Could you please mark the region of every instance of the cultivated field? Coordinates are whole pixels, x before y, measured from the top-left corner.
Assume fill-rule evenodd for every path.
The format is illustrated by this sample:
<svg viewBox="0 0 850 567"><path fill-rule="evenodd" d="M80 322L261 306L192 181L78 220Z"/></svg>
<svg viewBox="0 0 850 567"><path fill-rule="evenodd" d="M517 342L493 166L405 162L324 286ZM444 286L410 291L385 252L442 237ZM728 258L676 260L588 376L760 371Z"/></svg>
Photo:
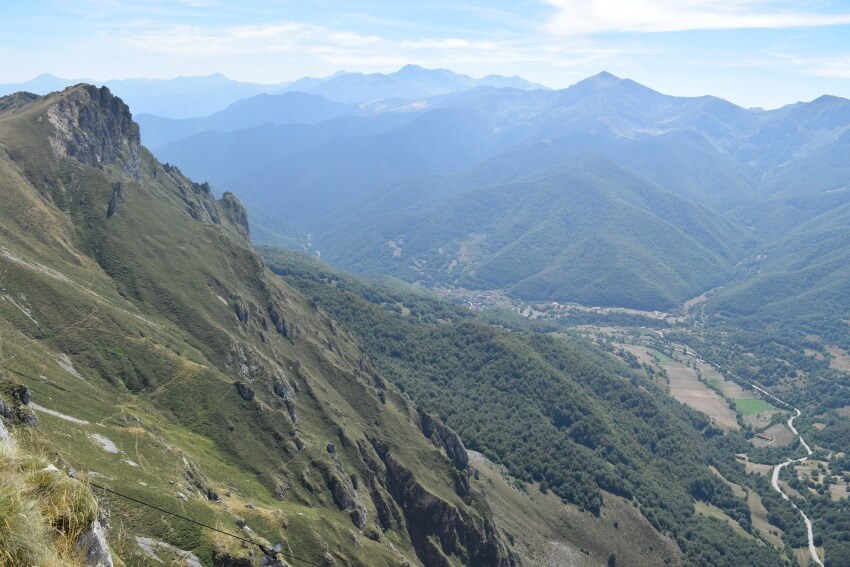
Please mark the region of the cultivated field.
<svg viewBox="0 0 850 567"><path fill-rule="evenodd" d="M697 378L696 371L683 364L665 357L666 361L662 361L662 367L666 370L669 380L670 394L676 399L709 416L717 426L727 430L735 430L739 429L736 416L727 403L721 396L707 386Z"/></svg>

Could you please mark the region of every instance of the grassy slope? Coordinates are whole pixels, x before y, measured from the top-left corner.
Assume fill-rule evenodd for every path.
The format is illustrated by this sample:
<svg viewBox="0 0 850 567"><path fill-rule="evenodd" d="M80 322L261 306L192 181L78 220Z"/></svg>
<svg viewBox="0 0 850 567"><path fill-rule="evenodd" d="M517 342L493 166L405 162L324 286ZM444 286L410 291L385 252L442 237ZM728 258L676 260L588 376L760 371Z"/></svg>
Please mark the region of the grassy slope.
<svg viewBox="0 0 850 567"><path fill-rule="evenodd" d="M415 484L470 517L469 523L480 528L489 512L473 486L468 505L455 490L457 473L447 458L420 434L407 402L389 390L386 406L378 400L376 385L383 383L373 368L359 365L360 348L355 340L296 291L267 272L237 225L227 219L233 203L213 200L206 191L139 149L138 177L129 174L133 148L124 146L116 159L92 168L68 157L56 158L48 139L58 134L50 119L51 107L66 99L103 121L85 86L0 114L0 252L0 285L6 300L0 302L3 371L30 387L35 403L86 422L81 424L40 412L41 426L32 430L17 428L21 444L110 487L230 531L238 531L234 520L243 517L257 534L271 542L282 540L286 552L316 561L328 556L359 566L418 562L403 518L385 533L375 526L376 508L361 484L355 500L365 509L369 522L363 532L354 526L347 510L337 509L328 486L344 472L365 480L370 474L356 443L379 439L392 457L412 472ZM208 564L225 549L242 556L250 551L197 527L99 493L112 519L111 542L116 552L134 564L151 563L135 542L135 536L151 537L191 551ZM292 422L282 401L272 393L272 380L284 377L299 389L294 398L299 424ZM187 486L186 470L199 471L224 502L215 504ZM124 186L124 199L116 214L107 219L106 207L119 180ZM237 379L252 385L257 397L243 401L233 384ZM276 332L266 306L271 306L285 321L287 338ZM198 222L187 212L218 211L221 222ZM120 452L109 453L91 439L94 433L112 440ZM445 553L454 564L466 553L463 543ZM236 318L236 304L250 312L246 322ZM339 464L324 448L329 441L336 445ZM68 371L63 355L68 357L79 376ZM281 486L287 491L282 501L273 496ZM298 452L295 438L307 446ZM388 501L387 488L377 489Z"/></svg>

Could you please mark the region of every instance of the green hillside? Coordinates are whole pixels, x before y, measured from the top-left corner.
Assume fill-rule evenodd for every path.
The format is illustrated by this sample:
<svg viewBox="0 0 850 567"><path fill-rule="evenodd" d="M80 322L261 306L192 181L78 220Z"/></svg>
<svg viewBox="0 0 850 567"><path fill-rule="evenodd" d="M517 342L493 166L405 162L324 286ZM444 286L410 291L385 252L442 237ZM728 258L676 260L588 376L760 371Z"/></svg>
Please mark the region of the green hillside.
<svg viewBox="0 0 850 567"><path fill-rule="evenodd" d="M747 263L748 271L711 298L705 307L708 312L737 321L748 327L768 325L801 335L808 333L820 336L835 344L850 345L850 335L846 323L850 315L850 224L850 205L841 205L801 225L773 244L760 249L758 256Z"/></svg>
<svg viewBox="0 0 850 567"><path fill-rule="evenodd" d="M748 235L711 211L666 192L602 157L589 157L554 172L532 175L509 183L484 186L466 185L466 178L428 180L399 187L398 192L342 214L335 229L317 238L324 258L362 273L390 272L408 280L423 280L433 284L452 283L474 288L503 289L522 299L569 301L602 306L624 306L645 309L667 309L727 280ZM395 204L406 198L410 200L400 211Z"/></svg>
<svg viewBox="0 0 850 567"><path fill-rule="evenodd" d="M656 530L673 538L689 565L779 565L782 561L773 549L735 535L729 527L694 514L694 501L708 499L751 530L749 514L722 483L707 474L709 464L721 468L725 477L747 483L743 468L734 459L734 447L742 447L743 439L734 434L724 435L709 425L708 418L675 402L656 383L588 345L542 334L508 331L484 323L472 313L409 286L362 280L285 249L263 248L263 254L269 266L335 316L359 337L379 368L417 402L458 431L468 447L503 465L513 476L553 493L593 515L611 514L606 503L613 494L631 501ZM709 497L699 487L704 482L712 486ZM631 556L632 564L641 564L637 556Z"/></svg>
<svg viewBox="0 0 850 567"><path fill-rule="evenodd" d="M0 99L0 393L4 423L24 455L34 455L65 473L212 527L267 545L282 543L277 561L356 565L509 565L514 562L505 535L496 531L483 491L457 456L458 437L438 422L422 429L417 409L368 362L358 341L309 300L268 271L249 243L246 212L232 194L215 200L208 185L191 182L175 168L156 161L139 143L138 129L125 105L107 90L81 85L42 98L24 94ZM190 557L204 565L256 565L263 557L259 547L94 488L115 564L148 565ZM9 477L4 473L0 488L3 507ZM34 493L36 507L49 504L41 493ZM90 508L80 521L92 522Z"/></svg>

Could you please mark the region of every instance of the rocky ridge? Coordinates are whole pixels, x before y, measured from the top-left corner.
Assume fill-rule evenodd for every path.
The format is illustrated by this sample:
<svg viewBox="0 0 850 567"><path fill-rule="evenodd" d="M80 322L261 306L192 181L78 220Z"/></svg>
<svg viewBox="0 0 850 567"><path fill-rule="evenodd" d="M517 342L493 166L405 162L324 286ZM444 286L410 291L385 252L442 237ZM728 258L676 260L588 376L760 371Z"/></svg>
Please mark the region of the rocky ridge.
<svg viewBox="0 0 850 567"><path fill-rule="evenodd" d="M208 184L192 182L175 167L157 162L139 143L139 134L127 107L107 90L81 85L44 97L12 96L0 100L0 142L10 159L0 165L16 183L0 182L0 196L12 204L37 201L45 213L38 242L18 227L23 217L3 218L0 238L20 258L5 279L13 294L27 294L31 322L21 325L8 303L0 305L0 323L15 321L18 331L11 339L35 353L41 348L70 353L65 370L20 357L13 363L27 389L14 400L22 408L31 394L54 406L54 417L68 406L86 408L86 419L52 417L39 426L39 436L79 470L98 470L112 457L124 464L110 473L110 484L126 490L142 490L149 500L176 494L185 505L237 514L233 506L248 493L259 504L241 508L274 515L273 501L291 526L283 531L260 514L241 521L244 527L285 540L283 549L311 554L316 548L286 535L290 531L337 543L321 554L343 562L391 556L439 566L462 562L478 565L510 565L516 561L491 522L488 508L470 481L462 441L434 418L423 419L411 402L383 380L354 338L323 311L271 274L250 245L246 210L231 193L216 200ZM96 434L116 440L132 429L154 457L128 459L120 442L110 455L91 451L89 428L106 419L107 426ZM165 542L217 564L251 556L216 541L206 557L193 546L209 537L201 531L194 539ZM136 537L150 537L148 523L132 524L133 513L119 515L119 554L138 548ZM176 446L166 439L204 439L218 457L213 459L188 443ZM86 443L85 450L67 454L67 427L83 429L75 436ZM142 416L111 422L116 407L131 407ZM36 132L25 153L18 132ZM295 511L316 510L308 517ZM89 541L85 553L97 547Z"/></svg>

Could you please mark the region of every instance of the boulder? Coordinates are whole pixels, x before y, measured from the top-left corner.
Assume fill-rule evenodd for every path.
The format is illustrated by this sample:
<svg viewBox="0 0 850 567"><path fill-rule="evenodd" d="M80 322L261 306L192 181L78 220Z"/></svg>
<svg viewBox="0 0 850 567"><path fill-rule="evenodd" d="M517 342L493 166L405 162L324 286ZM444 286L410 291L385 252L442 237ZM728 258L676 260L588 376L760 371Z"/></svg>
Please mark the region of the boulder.
<svg viewBox="0 0 850 567"><path fill-rule="evenodd" d="M285 400L292 400L295 395L295 390L286 378L279 377L274 380L273 389L275 394Z"/></svg>
<svg viewBox="0 0 850 567"><path fill-rule="evenodd" d="M21 385L17 385L13 390L12 394L14 398L19 404L24 405L29 405L31 397L31 393L28 387Z"/></svg>
<svg viewBox="0 0 850 567"><path fill-rule="evenodd" d="M255 396L255 393L253 389L250 385L246 383L241 381L236 381L235 385L239 394L244 400L249 401L253 400Z"/></svg>
<svg viewBox="0 0 850 567"><path fill-rule="evenodd" d="M358 506L350 511L351 520L358 529L363 530L366 525L367 521L367 517L365 509L362 507Z"/></svg>
<svg viewBox="0 0 850 567"><path fill-rule="evenodd" d="M38 418L33 410L27 406L20 406L17 410L15 418L15 421L20 424L27 427L35 427L39 424Z"/></svg>
<svg viewBox="0 0 850 567"><path fill-rule="evenodd" d="M237 317L239 321L243 323L247 323L249 319L249 310L246 304L241 300L237 300L234 304L234 309Z"/></svg>
<svg viewBox="0 0 850 567"><path fill-rule="evenodd" d="M76 543L75 552L83 558L83 564L87 567L113 567L113 561L109 549L104 528L100 521L96 520L91 527L80 535Z"/></svg>

